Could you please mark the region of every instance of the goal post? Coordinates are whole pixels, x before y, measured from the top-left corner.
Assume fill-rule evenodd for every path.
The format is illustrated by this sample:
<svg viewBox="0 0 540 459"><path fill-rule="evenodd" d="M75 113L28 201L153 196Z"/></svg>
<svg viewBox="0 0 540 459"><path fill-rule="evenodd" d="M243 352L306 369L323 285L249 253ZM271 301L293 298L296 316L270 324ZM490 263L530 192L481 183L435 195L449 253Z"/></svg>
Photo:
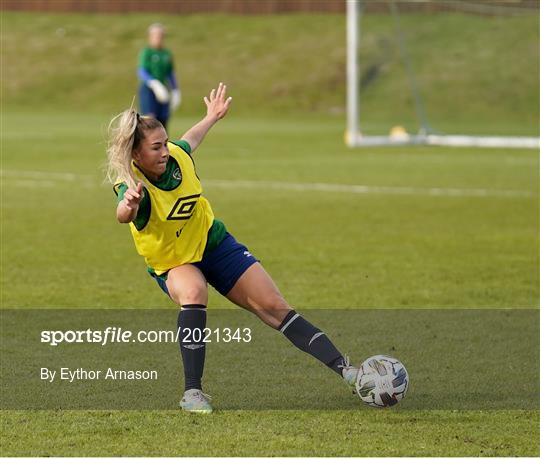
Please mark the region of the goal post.
<svg viewBox="0 0 540 459"><path fill-rule="evenodd" d="M360 137L359 124L359 112L360 108L359 91L359 60L358 56L359 44L360 22L360 7L359 2L352 0L346 0L347 6L346 13L347 11L347 122L346 141L349 146L355 146L356 141Z"/></svg>
<svg viewBox="0 0 540 459"><path fill-rule="evenodd" d="M360 65L359 52L361 45L361 18L363 14L363 0L346 0L347 26L347 63L346 67L347 73L347 124L345 136L346 144L351 147L399 146L410 145L429 145L461 147L508 148L525 148L540 149L540 137L489 135L478 135L444 134L433 132L427 123L427 117L424 112L422 99L416 85L414 73L411 63L406 54L405 38L399 33L397 43L403 63L406 67L413 99L415 103L417 117L421 125L417 134L410 134L397 125L388 135L362 135L362 129L360 79ZM390 0L391 11L394 16L396 27L399 27L399 17L397 7L394 0Z"/></svg>

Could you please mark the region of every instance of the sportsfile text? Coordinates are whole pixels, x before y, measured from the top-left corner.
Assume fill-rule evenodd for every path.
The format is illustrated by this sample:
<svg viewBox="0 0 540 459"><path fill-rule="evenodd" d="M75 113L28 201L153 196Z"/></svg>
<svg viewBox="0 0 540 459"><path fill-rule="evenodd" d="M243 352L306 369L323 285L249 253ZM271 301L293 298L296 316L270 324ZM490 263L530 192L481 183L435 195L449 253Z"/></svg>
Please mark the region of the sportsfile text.
<svg viewBox="0 0 540 459"><path fill-rule="evenodd" d="M232 342L250 342L252 338L252 331L249 327L239 328L231 328L227 327L211 329L210 328L198 329L154 330L140 330L135 332L118 327L111 326L104 329L93 330L89 328L85 330L41 330L40 342L52 346L57 346L63 343L90 343L103 345L110 344L143 343L176 343L181 339L182 343L219 342L227 343Z"/></svg>

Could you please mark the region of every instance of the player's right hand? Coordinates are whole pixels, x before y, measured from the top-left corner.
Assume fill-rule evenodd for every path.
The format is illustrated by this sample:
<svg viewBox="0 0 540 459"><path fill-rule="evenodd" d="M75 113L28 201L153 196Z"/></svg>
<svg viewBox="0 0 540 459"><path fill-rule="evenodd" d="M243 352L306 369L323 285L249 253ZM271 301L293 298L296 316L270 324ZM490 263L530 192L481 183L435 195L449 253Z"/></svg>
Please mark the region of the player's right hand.
<svg viewBox="0 0 540 459"><path fill-rule="evenodd" d="M143 196L143 186L142 182L138 182L135 188L129 187L126 191L124 195L124 205L129 209L134 210L138 209L138 208Z"/></svg>

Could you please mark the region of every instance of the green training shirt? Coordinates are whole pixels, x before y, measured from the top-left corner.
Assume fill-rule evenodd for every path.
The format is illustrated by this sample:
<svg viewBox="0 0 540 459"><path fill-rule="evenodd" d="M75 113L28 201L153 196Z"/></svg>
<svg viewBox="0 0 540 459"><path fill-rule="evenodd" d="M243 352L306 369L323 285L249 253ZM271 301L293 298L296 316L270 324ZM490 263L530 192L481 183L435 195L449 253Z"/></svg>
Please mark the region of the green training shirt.
<svg viewBox="0 0 540 459"><path fill-rule="evenodd" d="M163 190L173 190L179 185L182 179L182 175L175 173L179 168L178 164L174 158L170 156L166 166L166 171L161 175L157 181L147 179L155 186ZM208 232L208 239L205 249L205 253L209 252L218 246L224 239L227 231L224 223L219 220L215 219ZM144 193L143 197L139 205L139 209L133 223L138 230L142 230L146 225L150 217L151 205L148 193ZM191 152L191 146L184 140L171 142L179 147L189 155ZM128 188L127 183L123 183L118 186L117 203L123 200L124 195Z"/></svg>
<svg viewBox="0 0 540 459"><path fill-rule="evenodd" d="M149 47L145 47L139 54L139 67L143 68L154 78L165 84L167 83L167 78L171 73L173 69L173 59L172 54L167 48L160 48L158 49Z"/></svg>

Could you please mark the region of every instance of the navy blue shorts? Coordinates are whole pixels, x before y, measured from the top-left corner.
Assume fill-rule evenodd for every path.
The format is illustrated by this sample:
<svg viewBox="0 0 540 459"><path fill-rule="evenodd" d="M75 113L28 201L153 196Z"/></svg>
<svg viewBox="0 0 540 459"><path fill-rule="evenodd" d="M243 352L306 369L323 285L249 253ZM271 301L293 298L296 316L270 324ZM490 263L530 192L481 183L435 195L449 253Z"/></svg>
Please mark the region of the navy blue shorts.
<svg viewBox="0 0 540 459"><path fill-rule="evenodd" d="M152 116L157 119L165 126L169 118L169 103L163 103L158 102L153 91L144 83L139 87L139 96L140 108L141 114L146 115Z"/></svg>
<svg viewBox="0 0 540 459"><path fill-rule="evenodd" d="M234 237L227 232L225 238L218 246L208 253L205 254L202 260L192 264L200 269L209 284L213 286L221 295L227 295L244 272L253 264L259 261L250 253L246 246L236 241ZM160 276L152 275L162 290L169 296L164 275Z"/></svg>

